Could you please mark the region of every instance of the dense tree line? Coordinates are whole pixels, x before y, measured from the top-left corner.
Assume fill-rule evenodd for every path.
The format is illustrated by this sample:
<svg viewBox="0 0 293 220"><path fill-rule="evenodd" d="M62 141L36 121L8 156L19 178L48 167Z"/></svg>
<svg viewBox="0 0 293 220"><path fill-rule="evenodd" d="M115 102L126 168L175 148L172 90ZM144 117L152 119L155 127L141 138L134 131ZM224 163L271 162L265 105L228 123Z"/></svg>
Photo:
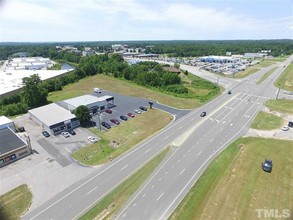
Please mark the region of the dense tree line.
<svg viewBox="0 0 293 220"><path fill-rule="evenodd" d="M176 73L172 73L165 71L161 65L155 62L141 62L137 64L133 65L129 65L125 63L123 59L120 55L116 54L105 54L103 55L86 57L82 59L79 65L76 70L76 73L79 78L82 78L86 76L91 76L97 74L106 74L114 76L116 78L123 78L134 82L141 85L151 87L155 87L167 91L174 93L187 93L188 89L184 87L181 83L181 79Z"/></svg>

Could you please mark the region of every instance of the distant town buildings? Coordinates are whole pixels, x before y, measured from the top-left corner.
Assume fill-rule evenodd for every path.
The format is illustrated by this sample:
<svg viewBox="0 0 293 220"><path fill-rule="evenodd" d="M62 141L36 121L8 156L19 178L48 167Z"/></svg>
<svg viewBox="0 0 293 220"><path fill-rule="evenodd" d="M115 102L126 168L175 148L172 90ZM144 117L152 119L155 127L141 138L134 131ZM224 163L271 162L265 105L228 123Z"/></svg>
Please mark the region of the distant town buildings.
<svg viewBox="0 0 293 220"><path fill-rule="evenodd" d="M50 60L49 58L37 57L22 57L20 58L15 58L9 59L7 63L6 64L6 71L13 70L38 70L45 69L49 68L55 64L55 62Z"/></svg>

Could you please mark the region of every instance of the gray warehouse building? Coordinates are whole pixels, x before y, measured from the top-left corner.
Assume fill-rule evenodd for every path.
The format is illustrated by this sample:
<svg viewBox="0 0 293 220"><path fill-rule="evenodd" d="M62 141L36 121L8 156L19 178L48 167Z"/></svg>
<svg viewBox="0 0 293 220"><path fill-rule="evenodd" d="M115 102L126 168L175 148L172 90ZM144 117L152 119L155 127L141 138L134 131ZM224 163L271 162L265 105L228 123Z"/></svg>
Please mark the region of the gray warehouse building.
<svg viewBox="0 0 293 220"><path fill-rule="evenodd" d="M18 136L13 130L8 127L7 127L0 130L0 167L2 167L15 161L26 156L30 155L32 152L29 141L29 137L27 137L27 143Z"/></svg>
<svg viewBox="0 0 293 220"><path fill-rule="evenodd" d="M64 131L70 130L79 126L80 126L80 123L76 116L69 111L54 103L47 105L27 111L29 112L29 117L38 124L45 130L54 135L58 134Z"/></svg>
<svg viewBox="0 0 293 220"><path fill-rule="evenodd" d="M107 95L99 97L98 97L91 95L85 95L77 97L71 99L65 100L64 101L60 103L60 105L67 109L71 111L75 110L78 106L83 105L87 107L92 113L96 113L99 109L101 111L105 109L111 108L111 107L115 106L114 101L114 97L112 96Z"/></svg>

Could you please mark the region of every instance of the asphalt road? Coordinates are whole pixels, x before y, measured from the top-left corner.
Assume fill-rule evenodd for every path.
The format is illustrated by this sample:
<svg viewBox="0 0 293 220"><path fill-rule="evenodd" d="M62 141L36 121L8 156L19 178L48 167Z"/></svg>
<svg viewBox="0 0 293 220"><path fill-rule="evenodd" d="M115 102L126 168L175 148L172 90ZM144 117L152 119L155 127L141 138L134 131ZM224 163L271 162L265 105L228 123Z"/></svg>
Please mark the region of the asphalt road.
<svg viewBox="0 0 293 220"><path fill-rule="evenodd" d="M247 83L251 76L239 82L231 80L228 87L232 89L232 95L223 94L199 109L193 110L135 148L117 158L94 172L82 180L76 183L41 206L25 215L23 219L77 219L94 204L110 192L120 183L132 174L151 158L167 146L172 145L172 154L152 177L125 205L117 215L117 219L167 219L214 157L230 143L245 133L255 115L262 109L264 100L275 97L275 88L271 85L274 79L283 71L280 66L261 86L257 86L252 83ZM208 112L206 117L199 116L202 111Z"/></svg>

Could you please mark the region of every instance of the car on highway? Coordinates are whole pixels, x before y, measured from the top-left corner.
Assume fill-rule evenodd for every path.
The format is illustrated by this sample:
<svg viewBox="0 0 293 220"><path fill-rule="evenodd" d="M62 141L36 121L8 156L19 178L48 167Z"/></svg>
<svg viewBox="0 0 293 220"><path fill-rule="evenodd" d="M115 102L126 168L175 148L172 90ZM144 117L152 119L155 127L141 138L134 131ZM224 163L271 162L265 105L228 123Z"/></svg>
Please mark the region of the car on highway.
<svg viewBox="0 0 293 220"><path fill-rule="evenodd" d="M73 130L69 130L68 132L72 135L76 135L76 132Z"/></svg>
<svg viewBox="0 0 293 220"><path fill-rule="evenodd" d="M111 128L110 124L106 122L102 122L101 125L106 128L109 129Z"/></svg>
<svg viewBox="0 0 293 220"><path fill-rule="evenodd" d="M109 120L111 121L111 122L116 125L119 125L120 123L118 119L113 118Z"/></svg>
<svg viewBox="0 0 293 220"><path fill-rule="evenodd" d="M61 135L66 138L70 137L69 133L67 132L62 132Z"/></svg>
<svg viewBox="0 0 293 220"><path fill-rule="evenodd" d="M105 112L109 114L113 113L112 112L112 110L110 109L106 109Z"/></svg>
<svg viewBox="0 0 293 220"><path fill-rule="evenodd" d="M129 113L126 115L132 118L136 117L135 116L133 113Z"/></svg>
<svg viewBox="0 0 293 220"><path fill-rule="evenodd" d="M231 94L232 93L230 89L228 92L228 94Z"/></svg>
<svg viewBox="0 0 293 220"><path fill-rule="evenodd" d="M134 112L138 114L141 114L141 111L137 109L135 109Z"/></svg>
<svg viewBox="0 0 293 220"><path fill-rule="evenodd" d="M47 138L48 137L50 137L50 134L46 131L42 131L42 135Z"/></svg>
<svg viewBox="0 0 293 220"><path fill-rule="evenodd" d="M261 166L263 170L267 172L271 172L272 170L272 165L273 167L272 160L270 160L266 159L264 163L261 163Z"/></svg>
<svg viewBox="0 0 293 220"><path fill-rule="evenodd" d="M92 136L88 136L88 140L92 142L93 143L97 142L98 140L98 139Z"/></svg>
<svg viewBox="0 0 293 220"><path fill-rule="evenodd" d="M289 129L289 127L288 126L284 126L283 128L282 126L282 131L288 131Z"/></svg>
<svg viewBox="0 0 293 220"><path fill-rule="evenodd" d="M147 111L147 108L143 106L140 106L139 108L144 111Z"/></svg>
<svg viewBox="0 0 293 220"><path fill-rule="evenodd" d="M199 115L202 117L206 116L206 112L204 111Z"/></svg>
<svg viewBox="0 0 293 220"><path fill-rule="evenodd" d="M120 118L122 120L127 121L128 118L124 115L121 115Z"/></svg>

